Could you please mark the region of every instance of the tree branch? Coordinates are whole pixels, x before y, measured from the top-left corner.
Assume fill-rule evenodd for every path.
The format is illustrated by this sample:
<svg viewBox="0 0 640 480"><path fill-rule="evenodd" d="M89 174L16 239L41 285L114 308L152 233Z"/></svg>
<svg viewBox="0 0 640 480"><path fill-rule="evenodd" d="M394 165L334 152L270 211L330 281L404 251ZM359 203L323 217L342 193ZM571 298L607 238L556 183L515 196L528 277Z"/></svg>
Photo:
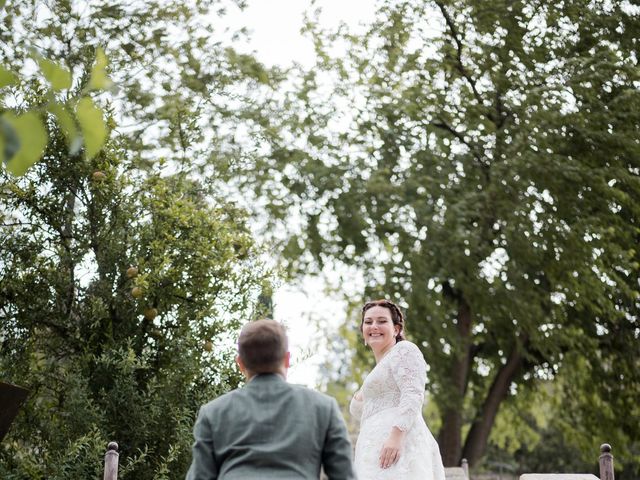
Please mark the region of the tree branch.
<svg viewBox="0 0 640 480"><path fill-rule="evenodd" d="M482 100L476 86L476 82L467 71L462 62L462 56L463 44L458 31L452 18L446 9L443 3L439 1L435 1L439 8L451 33L452 38L455 44L456 50L456 58L457 64L456 66L462 77L466 79L477 101L482 105Z"/></svg>
<svg viewBox="0 0 640 480"><path fill-rule="evenodd" d="M478 153L473 145L470 144L464 137L464 135L457 131L441 119L440 118L439 122L432 122L429 124L435 127L446 131L452 134L456 138L469 148L474 157L481 167L486 168L487 164Z"/></svg>

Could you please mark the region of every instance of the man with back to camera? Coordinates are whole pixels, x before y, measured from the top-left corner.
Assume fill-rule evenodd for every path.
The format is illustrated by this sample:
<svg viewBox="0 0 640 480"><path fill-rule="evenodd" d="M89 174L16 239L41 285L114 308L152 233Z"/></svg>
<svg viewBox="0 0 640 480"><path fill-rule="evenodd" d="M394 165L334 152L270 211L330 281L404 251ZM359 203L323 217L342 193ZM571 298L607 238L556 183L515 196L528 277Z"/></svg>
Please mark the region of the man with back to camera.
<svg viewBox="0 0 640 480"><path fill-rule="evenodd" d="M329 479L355 479L352 463L352 450L345 424L335 399L302 386L286 383L286 376L290 358L286 333L282 325L275 321L266 319L249 323L243 327L238 342L238 356L236 360L247 381L245 386L223 395L201 407L194 428L193 459L185 480L240 479L244 480L261 479L319 479L321 466Z"/></svg>

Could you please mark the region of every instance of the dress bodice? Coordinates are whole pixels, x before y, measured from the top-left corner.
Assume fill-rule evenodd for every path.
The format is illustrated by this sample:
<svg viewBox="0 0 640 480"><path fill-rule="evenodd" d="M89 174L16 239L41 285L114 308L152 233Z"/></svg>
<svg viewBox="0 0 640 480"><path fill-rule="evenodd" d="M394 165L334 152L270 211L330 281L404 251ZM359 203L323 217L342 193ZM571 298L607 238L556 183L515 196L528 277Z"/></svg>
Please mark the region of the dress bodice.
<svg viewBox="0 0 640 480"><path fill-rule="evenodd" d="M423 405L426 380L426 364L422 354L416 345L407 341L400 341L380 361L366 378L360 391L362 397L361 401L353 399L350 406L351 413L357 417L363 422L369 417L383 410L391 408L398 408L394 425L403 431L407 431L421 414Z"/></svg>

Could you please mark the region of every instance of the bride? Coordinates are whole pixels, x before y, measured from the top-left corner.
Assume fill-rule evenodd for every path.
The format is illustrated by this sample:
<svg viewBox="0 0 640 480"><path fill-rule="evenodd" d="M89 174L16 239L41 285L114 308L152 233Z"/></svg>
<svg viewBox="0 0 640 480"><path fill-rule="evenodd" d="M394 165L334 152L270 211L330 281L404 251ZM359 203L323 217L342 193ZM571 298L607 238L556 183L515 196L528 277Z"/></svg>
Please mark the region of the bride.
<svg viewBox="0 0 640 480"><path fill-rule="evenodd" d="M355 467L359 480L445 480L444 470L437 442L427 427L422 416L426 378L426 364L422 354L416 345L404 339L403 333L404 321L403 315L398 306L387 300L379 300L366 303L362 309L361 331L366 345L370 347L375 357L376 366L365 379L361 388L352 398L350 408L351 414L360 419L360 430L355 449Z"/></svg>

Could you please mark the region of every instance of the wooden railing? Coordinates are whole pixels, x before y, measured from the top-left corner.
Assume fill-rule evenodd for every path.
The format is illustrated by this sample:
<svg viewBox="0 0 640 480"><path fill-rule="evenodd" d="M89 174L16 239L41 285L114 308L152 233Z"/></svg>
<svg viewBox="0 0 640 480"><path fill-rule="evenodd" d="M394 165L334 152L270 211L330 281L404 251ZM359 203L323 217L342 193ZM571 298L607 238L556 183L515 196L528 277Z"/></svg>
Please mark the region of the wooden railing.
<svg viewBox="0 0 640 480"><path fill-rule="evenodd" d="M599 458L599 462L600 480L614 480L614 471L613 456L611 453L611 446L605 443L601 445L600 450L601 454Z"/></svg>
<svg viewBox="0 0 640 480"><path fill-rule="evenodd" d="M570 478L572 479L589 480L615 480L614 473L613 455L611 453L611 446L608 444L602 444L600 448L599 465L599 478L591 474L580 474L574 473L566 474L524 474L520 476L520 480L566 480Z"/></svg>
<svg viewBox="0 0 640 480"><path fill-rule="evenodd" d="M118 445L116 442L110 442L108 445L107 451L105 454L104 466L105 464L104 473L104 480L117 480L118 472L118 464L119 460Z"/></svg>
<svg viewBox="0 0 640 480"><path fill-rule="evenodd" d="M447 467L443 470L445 470L445 480L469 480L469 474L468 463L466 459L462 459L461 465L458 467Z"/></svg>
<svg viewBox="0 0 640 480"><path fill-rule="evenodd" d="M118 445L116 442L109 442L105 455L104 466L104 480L117 480L118 472L118 464L119 460ZM601 453L599 459L600 480L615 480L614 471L613 456L611 452L611 446L608 444L602 444L600 448ZM447 469L447 478L457 478L461 476L467 480L469 480L469 473L467 460L463 459L461 467L451 468ZM554 474L544 475L536 475L536 478L548 477L550 478L555 476Z"/></svg>

